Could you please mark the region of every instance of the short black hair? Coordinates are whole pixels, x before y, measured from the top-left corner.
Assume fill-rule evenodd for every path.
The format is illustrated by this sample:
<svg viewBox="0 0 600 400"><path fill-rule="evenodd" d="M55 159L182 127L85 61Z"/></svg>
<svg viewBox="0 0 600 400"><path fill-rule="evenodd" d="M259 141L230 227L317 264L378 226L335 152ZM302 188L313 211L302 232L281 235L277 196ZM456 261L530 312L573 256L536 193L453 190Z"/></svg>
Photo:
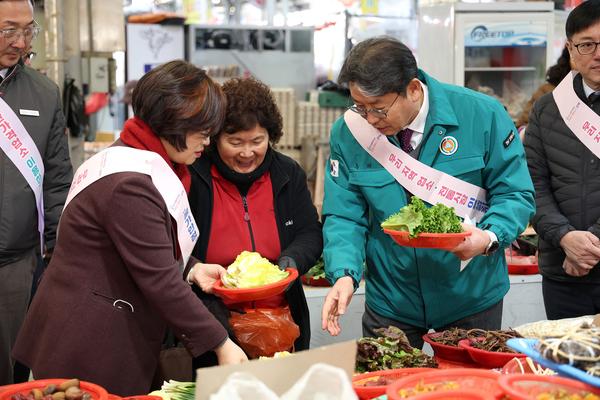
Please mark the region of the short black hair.
<svg viewBox="0 0 600 400"><path fill-rule="evenodd" d="M226 99L220 87L207 76L205 71L183 60L175 60L159 66L146 73L137 83L132 94L132 107L135 115L147 124L152 130L156 136L164 138L178 150L186 150L186 137L188 133L205 131L207 136L213 136L221 130L226 110Z"/></svg>
<svg viewBox="0 0 600 400"><path fill-rule="evenodd" d="M367 39L354 46L345 59L338 78L339 84L347 84L351 82L357 85L364 95L371 96L380 96L393 92L405 96L408 84L417 77L418 69L414 55L408 47L393 37L385 36L380 36L373 38Z"/></svg>
<svg viewBox="0 0 600 400"><path fill-rule="evenodd" d="M570 12L567 18L565 29L567 39L571 39L573 35L586 29L595 24L600 22L600 0L586 0Z"/></svg>

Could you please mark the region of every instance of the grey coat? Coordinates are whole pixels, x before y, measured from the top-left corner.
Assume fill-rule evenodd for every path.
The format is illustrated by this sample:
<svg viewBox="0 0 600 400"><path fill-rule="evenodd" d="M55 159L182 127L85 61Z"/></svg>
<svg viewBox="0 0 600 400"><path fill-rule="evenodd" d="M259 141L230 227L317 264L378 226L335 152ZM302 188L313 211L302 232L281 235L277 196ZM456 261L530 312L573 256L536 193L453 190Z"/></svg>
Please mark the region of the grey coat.
<svg viewBox="0 0 600 400"><path fill-rule="evenodd" d="M578 140L562 119L552 93L547 93L536 102L531 113L524 141L529 169L535 187L537 211L531 223L539 236L539 263L541 274L548 278L561 281L592 282L600 282L600 269L597 265L586 277L572 277L566 274L561 266L566 255L560 246L560 239L567 233L573 230L587 230L600 237L600 160ZM585 99L580 74L574 80L575 91L581 99ZM600 101L592 107L600 115Z"/></svg>
<svg viewBox="0 0 600 400"><path fill-rule="evenodd" d="M58 87L42 74L20 63L12 68L0 85L0 95L19 117L38 148L44 163L45 244L49 249L54 247L58 222L72 179L72 167L70 162L67 137L65 133L65 123ZM37 212L34 194L25 179L3 151L0 151L0 266L14 262L39 244L39 236L37 224ZM20 109L39 111L39 116L30 116L20 115Z"/></svg>

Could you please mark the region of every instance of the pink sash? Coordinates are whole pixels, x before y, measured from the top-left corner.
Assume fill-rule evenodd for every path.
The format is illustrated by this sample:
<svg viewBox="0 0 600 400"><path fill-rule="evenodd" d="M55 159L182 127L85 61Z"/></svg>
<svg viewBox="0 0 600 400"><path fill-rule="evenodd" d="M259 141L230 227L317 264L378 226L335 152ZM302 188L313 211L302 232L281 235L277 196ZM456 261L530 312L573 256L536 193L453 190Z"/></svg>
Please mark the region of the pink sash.
<svg viewBox="0 0 600 400"><path fill-rule="evenodd" d="M344 115L344 119L352 134L361 146L376 160L407 190L429 204L441 203L455 209L458 216L479 222L489 207L486 200L486 191L476 185L469 183L426 165L415 159L388 141L386 136L381 133L357 113L347 110Z"/></svg>
<svg viewBox="0 0 600 400"><path fill-rule="evenodd" d="M35 196L38 220L38 229L40 237L40 249L43 255L44 249L44 215L43 192L44 165L40 154L35 144L17 115L4 100L0 98L0 147L27 181Z"/></svg>
<svg viewBox="0 0 600 400"><path fill-rule="evenodd" d="M182 183L173 171L166 163L162 157L153 152L126 147L117 146L108 148L95 155L80 166L75 174L65 205L65 209L72 199L91 184L108 175L121 172L136 172L148 175L152 178L153 183L163 198L171 215L176 220L178 240L184 263L181 267L183 272L198 238L199 231L191 213L186 192Z"/></svg>
<svg viewBox="0 0 600 400"><path fill-rule="evenodd" d="M578 97L573 88L573 80L577 73L572 70L560 83L553 91L553 96L564 122L580 141L593 153L600 158L600 116L597 114Z"/></svg>

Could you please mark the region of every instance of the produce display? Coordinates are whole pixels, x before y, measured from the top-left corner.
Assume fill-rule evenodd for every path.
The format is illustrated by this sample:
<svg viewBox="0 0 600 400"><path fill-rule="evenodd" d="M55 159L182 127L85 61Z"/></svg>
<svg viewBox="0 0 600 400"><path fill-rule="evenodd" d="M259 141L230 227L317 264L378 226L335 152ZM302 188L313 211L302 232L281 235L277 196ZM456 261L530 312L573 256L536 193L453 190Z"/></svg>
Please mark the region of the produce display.
<svg viewBox="0 0 600 400"><path fill-rule="evenodd" d="M420 394L441 391L457 390L460 386L458 382L454 381L446 381L429 383L425 383L421 381L417 385L412 388L404 388L399 390L398 394L400 398L406 398L414 396Z"/></svg>
<svg viewBox="0 0 600 400"><path fill-rule="evenodd" d="M170 380L167 382L163 382L161 389L151 392L150 395L159 396L163 398L163 400L195 400L195 382L182 382L174 380Z"/></svg>
<svg viewBox="0 0 600 400"><path fill-rule="evenodd" d="M522 336L517 332L513 330L507 330L487 331L478 329L474 329L469 332L478 332L479 338L470 342L472 346L479 349L492 352L518 353L506 345L506 340L513 338L521 338Z"/></svg>
<svg viewBox="0 0 600 400"><path fill-rule="evenodd" d="M28 394L18 393L11 395L11 400L91 400L93 396L89 393L80 389L80 383L78 379L70 379L58 384L49 384L42 388L34 388Z"/></svg>
<svg viewBox="0 0 600 400"><path fill-rule="evenodd" d="M556 389L550 391L541 393L536 396L536 400L600 400L600 396L587 392L571 393L563 389Z"/></svg>
<svg viewBox="0 0 600 400"><path fill-rule="evenodd" d="M506 330L488 331L480 329L472 329L468 330L457 328L453 328L442 332L436 336L431 335L430 339L435 342L451 346L458 346L459 341L466 339L470 339L473 347L483 350L494 352L502 352L515 353L515 351L506 345L506 340L517 337L522 337L519 333L513 330Z"/></svg>
<svg viewBox="0 0 600 400"><path fill-rule="evenodd" d="M289 273L285 271L281 271L278 267L256 252L244 251L237 256L235 261L227 268L227 272L222 279L223 285L227 288L253 288L262 286L280 281L288 277Z"/></svg>
<svg viewBox="0 0 600 400"><path fill-rule="evenodd" d="M411 347L406 336L403 331L395 327L391 326L387 328L380 328L375 331L378 337L374 338L370 337L364 337L359 339L357 345L357 350L356 371L360 373L364 372L391 369L405 368L424 367L437 368L437 362L431 357L422 352L418 349Z"/></svg>
<svg viewBox="0 0 600 400"><path fill-rule="evenodd" d="M415 196L413 196L410 203L402 208L396 213L388 217L380 226L384 229L409 232L409 237L414 238L420 233L458 233L463 232L460 219L455 213L454 209L441 204L437 204L428 208L422 200Z"/></svg>
<svg viewBox="0 0 600 400"><path fill-rule="evenodd" d="M560 337L550 337L539 340L539 351L541 356L545 358L560 364L568 364L585 371L592 376L600 377L600 328L584 323L583 325Z"/></svg>
<svg viewBox="0 0 600 400"><path fill-rule="evenodd" d="M325 273L323 256L321 256L317 261L313 267L312 266L304 276L303 274L303 278L316 280L321 279L325 279Z"/></svg>

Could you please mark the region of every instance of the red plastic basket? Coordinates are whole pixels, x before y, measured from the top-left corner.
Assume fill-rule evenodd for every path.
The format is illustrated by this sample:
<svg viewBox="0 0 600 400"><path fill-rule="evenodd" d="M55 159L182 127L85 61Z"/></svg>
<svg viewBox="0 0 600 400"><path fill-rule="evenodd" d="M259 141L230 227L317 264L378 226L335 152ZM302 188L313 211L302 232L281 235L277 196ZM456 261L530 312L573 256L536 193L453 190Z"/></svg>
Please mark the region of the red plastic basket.
<svg viewBox="0 0 600 400"><path fill-rule="evenodd" d="M298 271L294 268L286 268L286 270L289 274L288 277L280 281L270 284L254 288L241 289L224 287L222 282L218 279L213 286L213 292L218 296L233 302L239 302L259 300L271 297L284 292L288 285L298 277Z"/></svg>
<svg viewBox="0 0 600 400"><path fill-rule="evenodd" d="M9 400L12 395L20 393L27 394L33 389L42 389L50 384L59 384L69 379L44 379L40 380L36 380L16 385L12 385L9 389L0 392L0 400ZM85 381L80 381L80 389L90 394L93 400L108 400L108 392L101 386Z"/></svg>
<svg viewBox="0 0 600 400"><path fill-rule="evenodd" d="M436 370L431 368L404 368L400 369L393 369L389 370L375 371L354 375L352 379L353 388L360 400L368 400L385 394L387 388L390 384L399 379L413 374ZM363 385L369 381L376 380L381 377L384 378L389 382L385 385L367 386Z"/></svg>
<svg viewBox="0 0 600 400"><path fill-rule="evenodd" d="M514 358L525 358L526 354L517 353L497 352L493 352L479 349L472 346L470 339L466 339L459 341L459 346L465 348L472 360L476 363L489 368L502 368L507 363Z"/></svg>
<svg viewBox="0 0 600 400"><path fill-rule="evenodd" d="M399 231L387 229L384 229L384 232L392 237L397 244L408 247L421 248L433 248L445 250L450 250L454 248L463 241L467 237L471 235L469 231L457 233L419 233L416 238L410 238L408 231Z"/></svg>
<svg viewBox="0 0 600 400"><path fill-rule="evenodd" d="M434 352L435 356L445 360L461 363L471 363L473 362L466 349L458 346L451 346L436 342L431 339L440 336L444 333L440 332L432 332L434 333L429 333L422 336L423 340L431 346Z"/></svg>
<svg viewBox="0 0 600 400"><path fill-rule="evenodd" d="M312 277L307 278L304 274L301 278L302 282L307 285L311 286L320 287L330 287L331 285L329 281L325 278L319 278L315 279Z"/></svg>
<svg viewBox="0 0 600 400"><path fill-rule="evenodd" d="M415 393L411 391L417 387L427 385L428 393L439 392L451 392L461 390L474 391L479 392L494 399L501 399L504 393L498 382L499 374L493 371L479 369L465 368L460 369L450 369L427 372L412 375L401 379L389 386L386 391L389 400L396 400L408 398L412 399L416 396L425 393ZM407 391L403 394L401 391Z"/></svg>
<svg viewBox="0 0 600 400"><path fill-rule="evenodd" d="M523 374L510 374L499 377L499 383L505 392L511 399L518 400L534 400L541 394L560 390L566 392L566 394L573 394L585 392L600 395L600 389L583 383L578 381L562 377L545 375Z"/></svg>
<svg viewBox="0 0 600 400"><path fill-rule="evenodd" d="M511 256L507 255L508 272L509 274L526 275L535 274L539 272L538 265L535 256L527 256L513 255Z"/></svg>

